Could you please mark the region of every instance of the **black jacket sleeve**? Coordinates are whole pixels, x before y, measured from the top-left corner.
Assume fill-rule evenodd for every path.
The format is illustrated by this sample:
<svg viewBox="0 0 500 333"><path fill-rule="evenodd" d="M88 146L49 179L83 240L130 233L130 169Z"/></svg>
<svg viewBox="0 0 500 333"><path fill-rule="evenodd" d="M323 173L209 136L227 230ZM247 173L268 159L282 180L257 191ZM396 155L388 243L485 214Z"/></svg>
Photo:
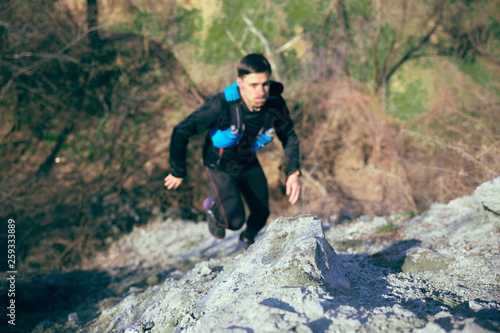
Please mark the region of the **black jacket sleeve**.
<svg viewBox="0 0 500 333"><path fill-rule="evenodd" d="M291 120L289 111L283 98L279 97L275 108L274 109L274 118L275 116L273 127L274 127L278 137L282 143L288 168L288 175L289 175L300 169L300 164L299 159L300 155L299 150L299 141L294 129L293 121Z"/></svg>
<svg viewBox="0 0 500 333"><path fill-rule="evenodd" d="M171 139L170 150L170 158L171 174L176 177L183 178L187 175L186 167L186 155L189 138L194 135L201 133L206 130L213 127L226 115L227 111L222 105L222 101L221 93L207 100L205 103L174 127Z"/></svg>

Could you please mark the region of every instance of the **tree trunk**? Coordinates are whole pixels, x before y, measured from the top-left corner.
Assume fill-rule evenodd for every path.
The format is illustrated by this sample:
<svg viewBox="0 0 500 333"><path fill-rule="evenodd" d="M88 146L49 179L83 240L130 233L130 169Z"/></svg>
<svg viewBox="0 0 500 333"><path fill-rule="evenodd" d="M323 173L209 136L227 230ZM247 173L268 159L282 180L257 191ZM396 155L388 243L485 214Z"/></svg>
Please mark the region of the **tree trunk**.
<svg viewBox="0 0 500 333"><path fill-rule="evenodd" d="M349 28L344 1L342 0L337 2L337 8L336 8L338 20L339 21L337 34L335 37L332 29L330 32L331 36L329 42L329 48L333 50L333 71L332 75L334 80L340 81L349 76L348 61L347 62L348 56L347 33Z"/></svg>
<svg viewBox="0 0 500 333"><path fill-rule="evenodd" d="M87 22L89 31L89 38L91 45L92 49L98 49L100 45L100 39L97 28L98 26L98 7L97 0L87 0Z"/></svg>

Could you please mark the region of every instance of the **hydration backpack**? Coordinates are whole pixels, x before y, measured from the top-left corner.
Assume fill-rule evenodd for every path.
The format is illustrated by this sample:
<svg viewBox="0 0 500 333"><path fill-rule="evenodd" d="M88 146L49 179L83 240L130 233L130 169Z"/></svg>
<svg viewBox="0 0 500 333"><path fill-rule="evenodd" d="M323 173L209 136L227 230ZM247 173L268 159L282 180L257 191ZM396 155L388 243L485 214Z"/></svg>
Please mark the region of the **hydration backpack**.
<svg viewBox="0 0 500 333"><path fill-rule="evenodd" d="M230 112L230 125L226 130L216 129L210 130L210 133L214 147L221 149L227 148L238 144L244 131L244 125L241 107L241 98L238 89L237 82L233 82L230 86L226 87L223 91L225 99L229 106ZM265 114L264 124L259 133L255 142L252 147L252 150L256 151L272 141L274 136L274 129L271 125L271 117L270 112L266 109ZM269 96L270 99L277 98L274 96ZM223 154L221 150L219 154Z"/></svg>

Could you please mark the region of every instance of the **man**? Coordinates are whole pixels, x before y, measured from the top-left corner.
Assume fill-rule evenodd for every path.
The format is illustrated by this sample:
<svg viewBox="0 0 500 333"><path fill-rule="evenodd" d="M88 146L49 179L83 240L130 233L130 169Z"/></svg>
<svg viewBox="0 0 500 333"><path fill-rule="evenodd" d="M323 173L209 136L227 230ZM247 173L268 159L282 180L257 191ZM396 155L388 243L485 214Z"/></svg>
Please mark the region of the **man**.
<svg viewBox="0 0 500 333"><path fill-rule="evenodd" d="M213 196L204 200L204 209L209 213L209 232L218 239L225 239L225 229L238 230L245 224L245 210L241 195L245 199L250 211L245 230L240 235L240 246L246 249L254 242L254 238L265 225L269 215L268 188L267 181L256 155L256 151L271 141L276 133L282 143L287 161L289 171L286 186L286 192L292 205L296 203L300 194L300 185L299 144L287 106L281 95L284 87L281 83L270 81L271 68L266 58L259 54L249 54L242 59L237 66L238 74L236 82L208 100L174 128L171 140L170 153L171 172L165 179L165 187L170 190L178 188L186 175L186 149L190 137L209 129L203 149L203 159Z"/></svg>

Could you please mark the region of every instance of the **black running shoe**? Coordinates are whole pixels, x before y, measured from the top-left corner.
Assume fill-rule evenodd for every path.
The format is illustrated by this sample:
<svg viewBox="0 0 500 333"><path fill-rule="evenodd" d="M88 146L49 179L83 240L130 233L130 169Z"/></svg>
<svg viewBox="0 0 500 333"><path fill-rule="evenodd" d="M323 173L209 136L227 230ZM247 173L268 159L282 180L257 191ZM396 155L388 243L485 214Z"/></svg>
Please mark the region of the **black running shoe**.
<svg viewBox="0 0 500 333"><path fill-rule="evenodd" d="M203 207L206 212L207 212L208 216L208 225L210 233L215 237L220 240L223 240L225 237L225 228L217 224L217 222L211 209L212 205L213 205L214 199L212 198L207 198L204 200Z"/></svg>
<svg viewBox="0 0 500 333"><path fill-rule="evenodd" d="M218 225L214 218L213 218L210 216L209 215L208 222L209 230L211 234L215 237L220 240L224 240L225 236L225 228Z"/></svg>
<svg viewBox="0 0 500 333"><path fill-rule="evenodd" d="M246 250L247 249L253 244L254 244L255 240L254 239L250 239L245 236L244 236L243 232L242 232L239 237L239 242L238 244L241 248Z"/></svg>

